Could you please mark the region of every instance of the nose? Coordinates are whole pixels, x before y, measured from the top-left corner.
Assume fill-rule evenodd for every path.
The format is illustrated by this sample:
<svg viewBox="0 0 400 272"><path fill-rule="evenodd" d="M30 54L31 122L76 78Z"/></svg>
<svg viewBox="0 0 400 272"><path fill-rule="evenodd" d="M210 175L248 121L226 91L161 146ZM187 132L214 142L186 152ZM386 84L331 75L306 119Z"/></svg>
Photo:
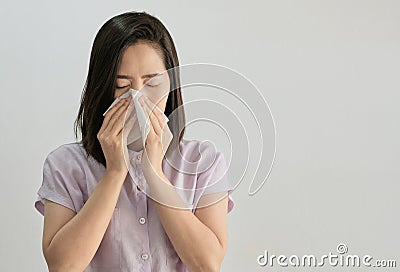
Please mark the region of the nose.
<svg viewBox="0 0 400 272"><path fill-rule="evenodd" d="M145 85L141 84L132 84L131 88L137 91L140 91L143 87Z"/></svg>

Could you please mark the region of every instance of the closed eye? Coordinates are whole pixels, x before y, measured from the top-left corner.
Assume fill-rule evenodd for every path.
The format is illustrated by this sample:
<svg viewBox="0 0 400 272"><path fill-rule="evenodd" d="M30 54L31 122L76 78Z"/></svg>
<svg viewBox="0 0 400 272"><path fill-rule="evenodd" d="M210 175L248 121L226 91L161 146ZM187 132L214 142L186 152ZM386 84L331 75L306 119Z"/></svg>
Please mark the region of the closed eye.
<svg viewBox="0 0 400 272"><path fill-rule="evenodd" d="M156 87L160 85L162 83L148 84L147 82L146 86L152 87Z"/></svg>
<svg viewBox="0 0 400 272"><path fill-rule="evenodd" d="M162 83L157 83L159 84L146 84L146 86L151 87L156 87L160 85ZM122 87L118 86L115 88L119 89L122 89L130 87L130 85L126 85L128 86L120 86Z"/></svg>
<svg viewBox="0 0 400 272"><path fill-rule="evenodd" d="M119 89L123 89L129 87L129 85L125 86L123 86L121 87L118 86L115 88Z"/></svg>

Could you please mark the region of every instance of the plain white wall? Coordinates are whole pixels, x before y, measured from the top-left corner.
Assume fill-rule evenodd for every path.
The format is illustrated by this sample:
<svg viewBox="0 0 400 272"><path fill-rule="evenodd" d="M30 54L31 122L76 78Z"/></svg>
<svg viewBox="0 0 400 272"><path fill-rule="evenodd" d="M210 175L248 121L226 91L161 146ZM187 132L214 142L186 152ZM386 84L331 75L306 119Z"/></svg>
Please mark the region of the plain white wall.
<svg viewBox="0 0 400 272"><path fill-rule="evenodd" d="M220 64L237 70L253 81L267 99L277 126L277 157L269 180L255 196L247 196L248 180L234 192L235 208L229 215L229 249L224 261L222 271L267 271L267 267L258 267L256 258L266 250L275 255L327 254L336 251L337 244L345 243L352 254L369 254L378 259L397 259L399 267L400 238L399 201L400 185L400 107L400 1L310 1L203 1L199 2L177 1L54 1L2 1L0 12L1 49L0 54L1 95L0 105L1 149L1 222L2 244L0 250L0 271L45 271L46 267L41 250L43 217L32 207L41 182L43 161L49 151L62 144L73 141L73 125L87 71L91 45L98 29L108 18L128 10L146 11L160 18L170 31L176 44L181 63L206 62ZM352 271L352 269L325 267L324 271ZM312 268L293 268L294 271L310 271ZM282 271L274 266L270 271Z"/></svg>

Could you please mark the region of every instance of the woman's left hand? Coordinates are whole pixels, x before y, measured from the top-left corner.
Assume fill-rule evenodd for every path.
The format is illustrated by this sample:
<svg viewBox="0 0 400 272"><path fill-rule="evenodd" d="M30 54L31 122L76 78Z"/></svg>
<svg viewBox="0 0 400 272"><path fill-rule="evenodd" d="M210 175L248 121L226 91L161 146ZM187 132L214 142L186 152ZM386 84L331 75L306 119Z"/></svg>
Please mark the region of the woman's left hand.
<svg viewBox="0 0 400 272"><path fill-rule="evenodd" d="M148 98L144 96L139 97L139 101L150 120L149 123L150 130L145 142L145 145L141 162L142 170L145 177L150 177L154 174L159 176L163 174L162 165L163 158L166 151L171 141L171 138L164 148L162 142L168 140L167 135L163 134L167 131L170 132L167 122L164 118L164 115L153 106Z"/></svg>

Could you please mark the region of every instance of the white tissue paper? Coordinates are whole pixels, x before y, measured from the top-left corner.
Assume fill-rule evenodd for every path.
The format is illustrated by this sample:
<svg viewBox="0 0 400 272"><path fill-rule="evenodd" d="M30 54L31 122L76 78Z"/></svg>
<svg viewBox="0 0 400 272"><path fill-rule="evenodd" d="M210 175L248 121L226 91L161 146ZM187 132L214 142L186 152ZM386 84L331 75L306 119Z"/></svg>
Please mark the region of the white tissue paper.
<svg viewBox="0 0 400 272"><path fill-rule="evenodd" d="M165 121L164 127L162 129L162 135L160 135L162 143L162 151L164 156L167 157L167 150L173 138L173 135L170 130L168 125L169 119L160 108L156 105L154 103L158 104L162 99L166 99L170 89L169 77L167 73L162 73L153 78L145 84L139 91L131 89L114 100L110 107L104 112L103 116L122 99L132 96L132 99L124 117L124 126L122 130L123 149L125 162L128 169L131 179L134 184L133 188L140 187L141 190L149 194L147 183L145 180L137 178L137 173L143 171L143 169L134 163L137 159L138 152L142 153L142 160L148 157L142 152L146 152L146 140L150 132L152 123L147 112L142 106L138 99L143 95L148 99L150 110L156 111L160 111ZM137 142L142 143L142 148L140 151L132 152L134 147L132 143ZM136 190L137 194L140 191ZM133 126L131 125L134 120Z"/></svg>
<svg viewBox="0 0 400 272"><path fill-rule="evenodd" d="M126 115L125 124L132 118L136 115L137 119L134 124L132 128L127 136L127 145L131 144L141 138L142 140L143 147L145 147L145 141L150 131L150 124L147 122L152 122L148 118L148 114L144 110L138 100L144 94L140 91L132 89L122 95L116 99L104 113L103 116L116 104L122 99L132 96L132 101L134 104L134 110L127 117ZM166 123L164 127L164 132L162 137L164 152L165 152L173 136L169 129L168 125ZM154 108L162 113L163 117L168 124L169 119L159 107L152 103L150 99L149 100L152 109Z"/></svg>

